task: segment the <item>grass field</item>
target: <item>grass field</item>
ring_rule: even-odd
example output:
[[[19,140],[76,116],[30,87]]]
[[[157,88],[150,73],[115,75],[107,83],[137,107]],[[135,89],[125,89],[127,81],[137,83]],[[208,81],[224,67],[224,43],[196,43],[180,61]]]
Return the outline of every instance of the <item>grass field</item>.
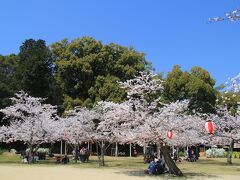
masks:
[[[230,179],[228,180],[236,179],[240,180],[240,159],[233,159],[233,165],[226,165],[226,159],[224,158],[209,159],[203,158],[196,162],[185,162],[185,161],[178,163],[179,168],[182,170],[185,176],[184,178],[178,178],[170,176],[167,174],[159,176],[151,176],[143,174],[143,169],[147,169],[147,164],[143,164],[143,158],[141,157],[134,158],[122,157],[114,158],[116,157],[106,157],[106,166],[103,168],[99,168],[98,164],[97,157],[94,156],[90,157],[90,163],[79,163],[75,164],[74,161],[67,165],[62,165],[56,164],[54,159],[49,159],[40,161],[36,164],[30,165],[21,163],[20,158],[21,157],[17,155],[5,154],[0,156],[0,180],[16,180],[14,179],[22,180],[34,179],[35,180],[45,180],[55,179],[59,180],[64,179],[77,179],[84,176],[86,180],[94,179],[101,180],[101,179],[108,180],[115,180],[122,179],[120,180],[141,179],[145,180],[152,179],[220,179]]]

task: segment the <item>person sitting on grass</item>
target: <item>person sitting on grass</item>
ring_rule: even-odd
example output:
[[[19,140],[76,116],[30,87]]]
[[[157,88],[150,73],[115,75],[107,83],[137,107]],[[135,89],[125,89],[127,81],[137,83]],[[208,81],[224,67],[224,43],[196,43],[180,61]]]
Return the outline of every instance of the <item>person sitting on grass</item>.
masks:
[[[156,174],[163,174],[165,170],[164,166],[162,165],[161,161],[157,161],[156,166],[155,164]]]
[[[149,174],[155,174],[156,172],[156,165],[155,161],[151,161],[151,162],[148,169],[149,169]]]
[[[60,156],[56,156],[55,159],[56,159],[56,163],[61,163],[62,159],[62,157]]]
[[[62,159],[61,162],[63,164],[68,164],[69,163],[69,159],[66,154]]]

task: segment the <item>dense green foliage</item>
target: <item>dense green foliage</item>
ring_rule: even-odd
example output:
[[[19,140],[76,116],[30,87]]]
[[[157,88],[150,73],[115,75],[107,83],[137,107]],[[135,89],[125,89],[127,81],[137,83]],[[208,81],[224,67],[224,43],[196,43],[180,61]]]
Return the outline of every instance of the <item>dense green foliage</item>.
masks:
[[[64,98],[64,108],[70,108],[75,105],[81,105],[90,106],[100,100],[110,100],[116,102],[122,101],[125,93],[120,88],[117,81],[124,81],[133,77],[139,73],[137,72],[148,70],[149,64],[145,59],[144,54],[136,51],[132,48],[128,48],[112,43],[104,45],[101,42],[89,37],[84,37],[80,39],[75,39],[70,42],[66,39],[51,45],[51,49],[56,63],[56,79],[61,88]]]
[[[172,72],[169,72],[165,80],[164,87],[165,88],[164,93],[164,97],[165,97],[167,101],[173,102],[179,100],[189,99],[190,101],[190,109],[192,110],[196,110],[200,112],[213,112],[214,110],[215,105],[216,101],[216,90],[214,89],[215,81],[210,75],[209,72],[208,72],[200,67],[193,67],[188,73],[187,71],[183,72],[180,67],[181,66],[176,65],[175,67],[174,65]]]
[[[14,95],[13,94],[15,89],[14,80],[14,74],[16,65],[18,61],[18,57],[14,55],[9,55],[11,56],[0,56],[0,108],[2,108],[10,104],[9,98]]]
[[[75,106],[85,106],[90,107],[95,103],[102,100],[107,101],[120,102],[124,100],[126,96],[125,92],[118,84],[119,81],[125,81],[138,75],[139,71],[147,71],[151,70],[151,64],[145,59],[145,55],[131,48],[124,47],[113,43],[105,44],[90,37],[83,37],[69,41],[66,39],[53,43],[49,48],[43,40],[35,40],[31,39],[27,40],[21,45],[19,55],[0,56],[0,109],[10,104],[9,98],[17,91],[21,89],[27,92],[32,96],[45,97],[49,103],[55,104],[63,110],[72,108]],[[230,94],[222,94],[222,87],[214,88],[215,80],[210,76],[209,72],[200,67],[193,67],[189,72],[181,70],[180,66],[175,65],[164,80],[164,91],[161,95],[166,102],[172,102],[185,99],[190,99],[190,109],[202,112],[213,112],[216,104],[216,98],[219,105],[228,102],[229,109],[234,109],[240,96],[234,97]]]
[[[29,39],[24,42],[20,48],[18,67],[17,67],[15,76],[17,89],[19,90],[23,90],[33,96],[38,97],[43,97],[47,98],[47,101],[54,104],[57,104],[56,95],[57,92],[54,81],[54,66],[53,61],[52,54],[50,50],[46,45],[45,41],[41,40],[37,40]]]

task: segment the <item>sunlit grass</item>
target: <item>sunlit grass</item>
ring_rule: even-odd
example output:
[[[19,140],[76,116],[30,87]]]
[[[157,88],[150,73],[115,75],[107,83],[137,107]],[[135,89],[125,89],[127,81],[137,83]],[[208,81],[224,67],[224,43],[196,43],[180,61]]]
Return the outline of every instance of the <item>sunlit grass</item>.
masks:
[[[240,177],[240,159],[233,159],[233,165],[227,165],[226,158],[214,158],[212,159],[202,158],[196,162],[188,162],[184,161],[176,163],[178,166],[188,178],[199,177],[199,178],[204,177],[204,178],[217,177],[221,175],[236,175]],[[109,169],[115,169],[124,172],[129,173],[129,175],[143,175],[143,170],[147,168],[148,164],[143,164],[143,157],[113,157],[105,156],[105,162],[106,166],[100,168]],[[66,166],[76,168],[99,168],[98,159],[96,156],[90,156],[90,161],[87,163],[82,163],[78,162],[76,163],[72,159],[69,164],[65,165],[56,164],[56,160],[53,158],[47,158],[46,160],[42,160],[31,166],[37,167],[40,166]],[[25,166],[29,165],[25,163],[22,163],[19,155],[4,154],[0,156],[0,165],[10,165]]]

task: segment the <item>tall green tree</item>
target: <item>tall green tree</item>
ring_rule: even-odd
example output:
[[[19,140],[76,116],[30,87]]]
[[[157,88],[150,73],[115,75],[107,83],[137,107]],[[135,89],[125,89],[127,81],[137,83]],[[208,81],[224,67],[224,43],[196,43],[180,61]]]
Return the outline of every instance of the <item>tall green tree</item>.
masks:
[[[10,96],[11,98],[14,94],[16,90],[16,87],[14,83],[14,75],[15,73],[18,60],[18,56],[13,54],[12,55],[6,56],[1,56],[0,54],[0,109],[4,108],[10,105],[11,103]],[[10,122],[7,119],[3,120],[4,115],[1,112],[0,114],[0,127],[1,125],[5,125]]]
[[[94,86],[90,88],[88,92],[91,99],[95,100],[93,101],[98,101],[102,100],[102,101],[121,102],[126,96],[126,94],[124,89],[120,87],[119,83],[119,79],[118,77],[107,75],[109,76],[103,77],[105,76],[98,76],[97,78]]]
[[[209,72],[200,67],[193,67],[188,73],[187,71],[183,72],[180,67],[181,66],[175,65],[177,66],[174,66],[171,72],[169,72],[165,80],[164,87],[165,88],[164,92],[164,96],[167,101],[173,102],[178,100],[189,99],[190,101],[190,109],[193,110],[193,109],[198,111],[199,112],[204,112],[206,113],[215,111],[214,110],[214,109],[216,101],[216,95],[217,93],[215,89],[214,90],[215,80],[210,76]]]
[[[152,66],[146,61],[144,54],[138,52],[132,48],[125,47],[111,43],[105,45],[98,41],[90,37],[84,37],[69,41],[66,39],[55,43],[51,45],[51,50],[56,63],[56,77],[57,81],[60,86],[64,96],[64,101],[70,108],[72,101],[73,106],[80,105],[90,105],[100,100],[113,100],[118,101],[124,97],[123,92],[119,88],[116,81],[124,81],[133,77],[138,74],[139,71],[143,71],[148,69]]]
[[[18,60],[18,56],[13,54],[12,55],[6,56],[1,56],[0,54],[0,109],[9,105],[10,103],[10,102],[9,98],[12,97],[15,91],[14,76],[16,68],[16,65]]]
[[[19,61],[15,78],[17,82],[19,91],[21,89],[30,94],[31,96],[48,98],[48,100],[46,101],[56,104],[57,98],[59,99],[61,97],[56,97],[56,92],[58,92],[53,76],[54,70],[54,66],[53,61],[52,54],[50,50],[46,45],[45,40],[37,40],[29,39],[24,42],[20,48]]]

